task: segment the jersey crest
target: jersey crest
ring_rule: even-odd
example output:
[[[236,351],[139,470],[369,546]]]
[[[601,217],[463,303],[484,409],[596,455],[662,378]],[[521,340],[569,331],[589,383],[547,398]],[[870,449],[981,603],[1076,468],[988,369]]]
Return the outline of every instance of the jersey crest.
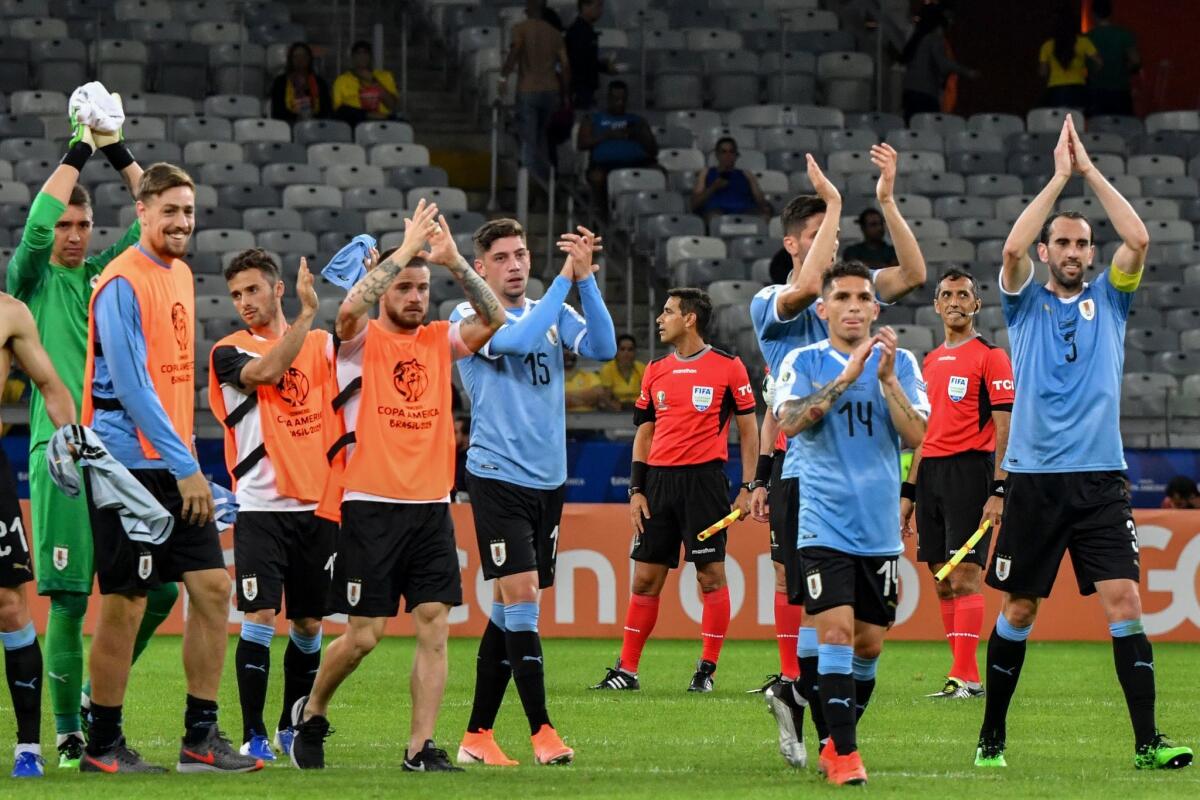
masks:
[[[704,412],[711,406],[714,395],[714,391],[713,387],[707,386],[694,386],[692,394],[692,403],[694,408],[699,412]]]
[[[348,604],[353,607],[357,605],[361,598],[361,581],[357,580],[347,581],[346,595]]]
[[[966,395],[969,381],[967,377],[959,376],[950,376],[947,386],[947,394],[952,401],[957,403],[963,399]]]
[[[811,599],[816,600],[820,597],[823,591],[822,579],[819,572],[814,572],[807,575],[806,581],[807,585],[808,595]]]
[[[1011,562],[1010,558],[997,556],[995,560],[995,573],[998,580],[1002,581],[1006,580],[1010,572]]]
[[[500,567],[507,561],[506,542],[502,541],[492,541],[490,544],[490,552],[492,560],[495,566]]]
[[[153,569],[153,555],[148,553],[142,553],[139,558],[137,572],[139,579],[146,580],[151,576]]]
[[[55,546],[53,549],[53,565],[57,570],[61,571],[65,570],[68,565],[69,559],[69,550],[67,546]]]
[[[248,601],[252,601],[257,597],[258,591],[257,576],[250,576],[242,578],[242,591],[244,598]]]
[[[553,325],[546,331],[546,337],[551,346],[557,347],[559,344],[559,337],[557,325]]]
[[[1079,307],[1080,314],[1085,320],[1090,321],[1094,318],[1096,310],[1095,301],[1091,298],[1086,298],[1080,302]]]

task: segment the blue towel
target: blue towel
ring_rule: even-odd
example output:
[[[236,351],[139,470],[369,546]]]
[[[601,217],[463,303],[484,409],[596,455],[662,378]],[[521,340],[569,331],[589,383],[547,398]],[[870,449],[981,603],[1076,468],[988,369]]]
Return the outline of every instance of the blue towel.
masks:
[[[369,255],[370,249],[375,248],[377,243],[374,238],[366,234],[360,234],[339,250],[322,270],[321,274],[332,283],[348,291],[367,273],[363,262]]]
[[[215,514],[215,523],[218,531],[226,530],[235,524],[239,507],[234,493],[220,485],[210,481],[209,486],[214,498]]]

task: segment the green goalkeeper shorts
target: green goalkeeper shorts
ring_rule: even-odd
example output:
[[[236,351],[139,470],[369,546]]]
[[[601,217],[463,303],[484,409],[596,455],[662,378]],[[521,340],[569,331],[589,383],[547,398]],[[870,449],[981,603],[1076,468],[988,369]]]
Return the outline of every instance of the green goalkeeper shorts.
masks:
[[[29,470],[34,560],[38,594],[45,595],[60,592],[91,593],[93,584],[93,544],[87,501],[82,491],[77,498],[71,499],[56,487],[45,466],[46,446],[39,446],[30,453]]]

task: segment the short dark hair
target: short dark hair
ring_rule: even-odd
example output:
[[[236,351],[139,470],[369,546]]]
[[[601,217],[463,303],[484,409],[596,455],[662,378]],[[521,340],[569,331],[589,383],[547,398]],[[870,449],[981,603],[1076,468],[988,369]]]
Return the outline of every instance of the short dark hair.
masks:
[[[265,249],[255,247],[243,251],[237,254],[223,271],[223,275],[226,281],[243,272],[254,269],[260,270],[269,284],[273,285],[281,279],[280,269],[274,258]]]
[[[86,187],[81,184],[77,183],[72,189],[69,198],[68,205],[91,208],[91,197]]]
[[[474,232],[472,239],[476,258],[481,259],[498,239],[516,236],[525,241],[526,235],[524,228],[517,220],[509,218],[502,218],[489,221]]]
[[[950,266],[944,270],[938,279],[935,289],[935,295],[941,282],[948,279],[966,279],[970,282],[972,295],[979,300],[978,282],[974,276],[966,270],[955,266]]]
[[[180,167],[166,162],[158,162],[145,169],[139,181],[137,192],[137,199],[143,203],[173,188],[186,187],[195,190],[195,183],[188,173]]]
[[[371,43],[366,40],[357,40],[352,45],[350,49],[350,53],[353,54],[364,50],[371,53],[373,50]]]
[[[816,195],[798,195],[788,202],[781,213],[781,222],[785,236],[802,227],[809,218],[818,214],[825,213],[827,207],[825,201]]]
[[[700,289],[688,287],[676,287],[668,290],[667,295],[679,299],[680,310],[682,314],[696,314],[696,331],[701,337],[705,336],[712,314],[712,304],[708,293]]]
[[[875,215],[873,216],[884,217],[881,211],[873,207],[867,207],[861,211],[857,218],[857,223],[860,227],[864,225],[868,216]]]
[[[842,277],[857,277],[866,279],[873,286],[873,279],[870,269],[860,261],[851,260],[849,261],[838,261],[824,271],[822,278],[822,294],[826,293],[832,286],[833,281]]]
[[[785,248],[780,248],[771,259],[768,267],[770,281],[772,285],[786,284],[788,279],[794,267],[792,256]]]
[[[622,80],[615,80],[608,83],[607,91],[610,93],[615,90],[625,90],[628,94],[628,84]]]
[[[1200,493],[1197,488],[1196,482],[1191,478],[1187,476],[1180,475],[1172,478],[1167,484],[1165,493],[1167,497],[1180,496],[1186,499],[1190,499]]]
[[[622,334],[618,335],[616,340],[619,348],[620,344],[625,341],[629,341],[636,349],[637,343],[635,338],[632,334],[626,333]]]
[[[1089,231],[1089,245],[1094,245],[1094,233],[1093,226],[1085,215],[1076,211],[1060,211],[1049,216],[1041,229],[1038,241],[1042,244],[1048,244],[1050,236],[1051,226],[1054,221],[1060,218],[1073,219],[1080,220],[1087,224]]]
[[[731,136],[722,136],[714,143],[714,151],[719,150],[724,143],[730,143],[733,147],[736,154],[739,150],[737,142],[735,138]]]

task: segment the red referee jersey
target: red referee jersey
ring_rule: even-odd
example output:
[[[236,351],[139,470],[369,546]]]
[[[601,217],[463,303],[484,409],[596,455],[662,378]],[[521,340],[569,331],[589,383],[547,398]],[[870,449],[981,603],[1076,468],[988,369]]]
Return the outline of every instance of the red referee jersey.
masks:
[[[664,356],[648,365],[643,376],[641,392],[636,404],[635,421],[638,425],[650,421],[656,424],[647,463],[651,466],[681,466],[728,459],[728,433],[726,428],[732,415],[754,413],[756,403],[746,368],[740,358],[708,346],[694,357],[682,358],[675,354]]]
[[[988,342],[980,336],[953,347],[939,346],[926,356],[923,367],[931,411],[921,451],[922,457],[948,456],[970,451],[995,451],[995,432],[991,416],[994,410],[1011,411],[1014,398],[1014,383],[1011,362],[1004,350]]]

